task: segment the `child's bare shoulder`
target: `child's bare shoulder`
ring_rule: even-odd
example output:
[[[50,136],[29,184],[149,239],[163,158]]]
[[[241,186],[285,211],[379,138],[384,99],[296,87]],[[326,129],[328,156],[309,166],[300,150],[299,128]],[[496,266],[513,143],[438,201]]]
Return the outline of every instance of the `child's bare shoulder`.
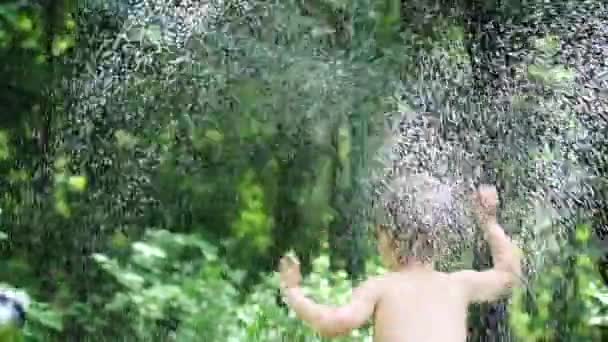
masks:
[[[383,287],[387,280],[387,274],[381,274],[383,275],[379,275],[371,276],[364,281],[359,287],[362,287],[375,290],[379,289]]]
[[[372,276],[368,278],[356,287],[353,291],[353,295],[363,296],[369,298],[374,298],[376,301],[380,298],[386,287],[389,282],[389,275],[385,274],[381,275]]]
[[[389,272],[369,278],[368,281],[370,285],[369,286],[379,290],[380,291],[384,291],[396,286],[403,284],[405,282],[407,282],[408,276],[398,272]]]

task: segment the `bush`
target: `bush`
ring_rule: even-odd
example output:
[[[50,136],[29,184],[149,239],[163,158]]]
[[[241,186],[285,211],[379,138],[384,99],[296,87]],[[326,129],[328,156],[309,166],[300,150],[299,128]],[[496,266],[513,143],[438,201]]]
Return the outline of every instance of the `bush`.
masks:
[[[511,325],[515,334],[523,341],[536,341],[559,340],[575,341],[584,340],[601,340],[602,331],[608,327],[608,290],[600,278],[593,262],[594,254],[588,243],[591,235],[591,230],[587,225],[576,226],[576,235],[573,242],[574,247],[562,246],[555,255],[547,255],[547,262],[529,276],[533,286],[529,283],[517,290],[514,294],[510,309]]]
[[[247,294],[240,296],[238,290],[245,272],[229,268],[223,260],[219,258],[217,248],[194,235],[177,234],[162,230],[152,230],[147,232],[144,239],[132,244],[131,253],[123,263],[100,253],[93,256],[99,265],[115,279],[120,289],[105,309],[109,313],[123,313],[125,320],[138,340],[215,341],[275,341],[279,340],[300,341],[322,341],[310,329],[302,324],[280,301],[278,295],[278,274],[268,274]],[[351,289],[351,283],[345,271],[329,272],[329,259],[325,254],[313,261],[313,272],[305,279],[304,290],[313,297],[325,303],[340,304],[348,300]],[[365,328],[350,334],[355,340],[371,341],[371,329]],[[377,272],[382,272],[381,268],[369,266]]]
[[[62,331],[63,327],[62,314],[47,303],[32,300],[25,291],[0,283],[0,292],[5,293],[20,293],[17,297],[19,303],[21,303],[26,311],[26,319],[23,331],[6,321],[7,317],[5,312],[0,313],[0,341],[5,342],[14,342],[26,340],[31,342],[42,341],[46,341],[50,333]]]

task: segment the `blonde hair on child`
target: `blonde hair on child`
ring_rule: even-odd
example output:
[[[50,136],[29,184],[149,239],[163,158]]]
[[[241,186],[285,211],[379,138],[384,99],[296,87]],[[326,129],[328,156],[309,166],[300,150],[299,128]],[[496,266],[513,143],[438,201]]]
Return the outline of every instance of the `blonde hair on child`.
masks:
[[[459,188],[448,183],[444,183],[429,175],[420,173],[418,174],[408,174],[397,177],[386,186],[376,205],[377,215],[377,223],[388,235],[394,244],[398,255],[402,259],[409,257],[414,257],[422,261],[428,262],[440,255],[445,253],[455,239],[462,236],[465,231],[470,228],[466,208],[460,195]]]

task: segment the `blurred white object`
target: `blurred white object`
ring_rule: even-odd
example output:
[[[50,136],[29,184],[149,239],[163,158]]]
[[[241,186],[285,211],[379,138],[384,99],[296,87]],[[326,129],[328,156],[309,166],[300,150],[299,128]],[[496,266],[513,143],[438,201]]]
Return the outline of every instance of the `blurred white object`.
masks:
[[[25,322],[26,313],[30,303],[30,299],[26,292],[12,288],[0,286],[0,327],[8,325],[22,326]]]

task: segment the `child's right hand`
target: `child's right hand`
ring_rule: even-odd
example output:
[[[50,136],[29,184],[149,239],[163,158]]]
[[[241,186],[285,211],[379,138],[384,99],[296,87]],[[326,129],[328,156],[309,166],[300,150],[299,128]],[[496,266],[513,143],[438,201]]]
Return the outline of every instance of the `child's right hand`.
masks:
[[[482,224],[497,220],[496,219],[497,212],[498,202],[499,204],[497,192],[495,186],[487,185],[481,185],[478,190],[475,194],[473,199],[474,207],[476,213],[478,217]]]

